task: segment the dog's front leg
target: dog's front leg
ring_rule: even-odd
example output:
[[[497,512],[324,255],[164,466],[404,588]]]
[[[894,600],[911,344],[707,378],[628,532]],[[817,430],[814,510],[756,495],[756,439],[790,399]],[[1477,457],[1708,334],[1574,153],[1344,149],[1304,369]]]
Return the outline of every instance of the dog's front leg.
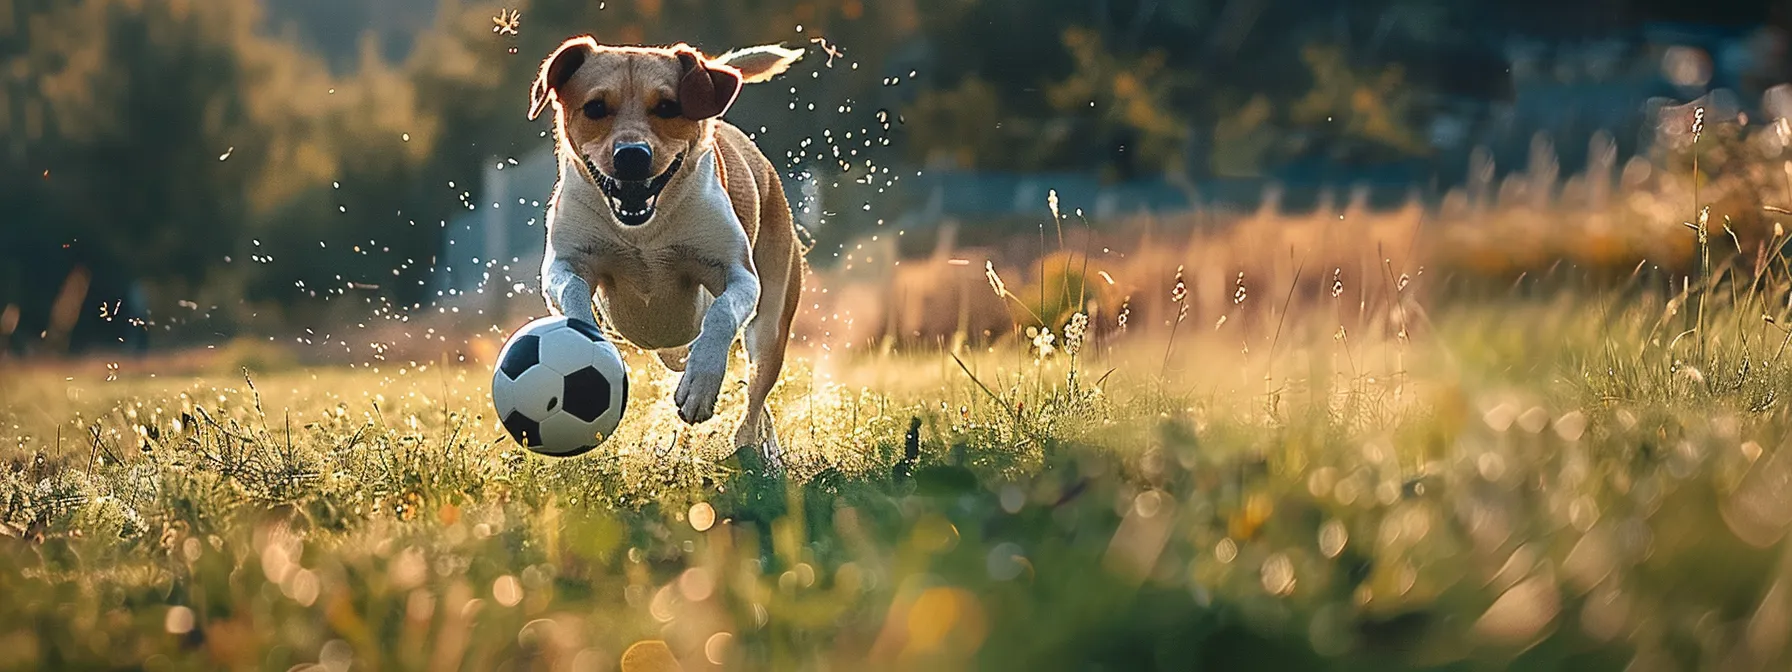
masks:
[[[542,287],[549,309],[555,314],[596,324],[592,290],[588,282],[575,271],[575,264],[569,258],[551,253],[543,267]]]
[[[722,278],[720,287],[708,287],[717,297],[704,316],[699,334],[691,346],[684,373],[675,392],[674,401],[678,405],[680,418],[690,424],[697,424],[712,417],[726,370],[727,361],[732,345],[742,326],[751,315],[759,299],[760,284],[748,261],[730,266]]]

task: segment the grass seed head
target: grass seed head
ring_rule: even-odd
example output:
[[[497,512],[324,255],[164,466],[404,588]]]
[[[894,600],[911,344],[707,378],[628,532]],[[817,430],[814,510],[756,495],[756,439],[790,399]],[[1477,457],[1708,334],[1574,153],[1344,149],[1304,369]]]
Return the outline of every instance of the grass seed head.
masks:
[[[993,267],[993,261],[986,261],[986,277],[993,290],[998,297],[1005,298],[1008,293],[1005,284]]]
[[[1065,339],[1063,348],[1066,354],[1073,356],[1079,352],[1084,340],[1089,319],[1087,313],[1079,312],[1073,315],[1063,329]]]

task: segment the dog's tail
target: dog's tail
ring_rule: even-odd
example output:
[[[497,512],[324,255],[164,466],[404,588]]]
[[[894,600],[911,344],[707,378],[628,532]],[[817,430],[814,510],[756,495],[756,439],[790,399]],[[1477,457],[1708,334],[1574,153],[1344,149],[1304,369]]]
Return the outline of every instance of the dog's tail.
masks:
[[[805,52],[800,49],[788,49],[778,44],[772,44],[734,50],[717,57],[716,62],[736,68],[743,74],[743,83],[759,83],[769,81],[774,77],[787,71],[790,66],[802,58]]]

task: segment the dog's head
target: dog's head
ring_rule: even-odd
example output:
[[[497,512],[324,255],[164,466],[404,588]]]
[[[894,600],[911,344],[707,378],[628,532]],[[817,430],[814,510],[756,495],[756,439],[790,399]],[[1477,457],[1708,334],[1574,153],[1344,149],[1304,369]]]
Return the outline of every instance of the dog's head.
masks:
[[[530,120],[535,118],[550,105],[555,109],[561,151],[571,152],[582,171],[607,196],[619,222],[629,226],[643,225],[652,217],[660,192],[678,171],[687,155],[693,155],[712,135],[712,120],[729,110],[744,82],[768,79],[802,55],[795,51],[786,59],[744,58],[739,61],[754,69],[746,73],[729,63],[712,59],[686,44],[663,48],[604,46],[587,35],[567,40],[544,61],[531,91]]]

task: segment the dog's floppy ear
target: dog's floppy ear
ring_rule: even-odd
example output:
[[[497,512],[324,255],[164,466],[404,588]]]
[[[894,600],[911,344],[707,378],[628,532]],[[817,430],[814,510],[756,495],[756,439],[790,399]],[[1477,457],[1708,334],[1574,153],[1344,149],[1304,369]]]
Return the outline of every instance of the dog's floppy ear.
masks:
[[[728,110],[738,95],[743,79],[741,73],[733,67],[713,62],[691,47],[681,44],[673,49],[683,69],[679,87],[679,103],[685,118],[699,121],[720,116]]]
[[[587,59],[596,52],[596,41],[588,35],[566,39],[542,64],[538,76],[531,87],[531,96],[528,119],[535,120],[549,104],[556,90],[563,86]]]
[[[742,73],[744,82],[749,84],[769,81],[774,77],[784,73],[793,64],[803,58],[805,52],[801,49],[787,49],[776,43],[730,51],[716,58],[715,62],[734,67]]]

